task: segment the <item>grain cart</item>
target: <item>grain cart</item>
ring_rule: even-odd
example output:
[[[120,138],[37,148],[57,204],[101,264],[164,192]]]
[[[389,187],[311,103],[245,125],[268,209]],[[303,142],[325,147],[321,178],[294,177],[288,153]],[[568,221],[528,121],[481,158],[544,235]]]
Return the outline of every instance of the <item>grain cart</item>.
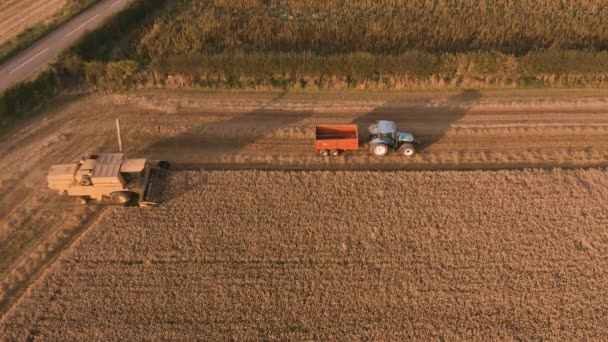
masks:
[[[357,125],[317,125],[315,128],[315,138],[316,136],[315,146],[317,153],[323,156],[338,156],[342,151],[358,150],[359,146]]]
[[[411,156],[415,154],[416,150],[416,144],[413,134],[406,132],[402,132],[398,131],[394,122],[385,120],[381,120],[376,123],[369,126],[368,130],[370,135],[362,147],[369,147],[371,154],[377,156],[383,156],[389,153],[389,151],[396,151],[405,156]],[[357,125],[317,125],[315,128],[315,148],[318,154],[325,156],[336,156],[345,151],[354,150],[359,150],[359,138]]]
[[[77,163],[51,166],[47,176],[48,186],[62,194],[79,198],[80,203],[85,204],[92,200],[111,200],[114,204],[126,205],[135,201],[140,206],[147,206],[155,204],[147,199],[153,183],[153,175],[160,168],[167,169],[170,164],[166,161],[159,161],[153,162],[146,159],[126,159],[123,153],[106,153],[91,155],[84,157]]]

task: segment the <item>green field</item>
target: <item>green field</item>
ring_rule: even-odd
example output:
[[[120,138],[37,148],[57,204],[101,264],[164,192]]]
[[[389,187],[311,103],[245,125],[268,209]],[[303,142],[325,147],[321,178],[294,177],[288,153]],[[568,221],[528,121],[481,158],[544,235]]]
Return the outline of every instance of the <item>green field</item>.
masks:
[[[247,0],[215,1],[176,0],[171,2],[151,27],[147,29],[138,42],[138,49],[153,56],[168,54],[209,51],[214,52],[237,48],[248,50],[275,51],[307,50],[327,53],[364,51],[381,54],[392,54],[417,49],[439,52],[458,52],[478,50],[492,50],[519,54],[538,49],[606,49],[608,33],[608,9],[605,2],[600,0],[573,1],[553,0],[543,1],[441,0],[431,1],[425,0],[345,1],[339,0],[317,1],[286,0],[256,1]]]
[[[608,56],[605,52],[608,35],[608,9],[602,1],[528,1],[506,2],[461,0],[457,1],[323,1],[202,1],[183,0],[171,2],[161,17],[141,33],[135,41],[137,59],[151,60],[153,76],[148,74],[146,80],[163,78],[157,76],[168,73],[178,75],[182,84],[192,85],[234,87],[276,86],[326,88],[357,87],[379,89],[529,86],[604,86],[608,63]]]

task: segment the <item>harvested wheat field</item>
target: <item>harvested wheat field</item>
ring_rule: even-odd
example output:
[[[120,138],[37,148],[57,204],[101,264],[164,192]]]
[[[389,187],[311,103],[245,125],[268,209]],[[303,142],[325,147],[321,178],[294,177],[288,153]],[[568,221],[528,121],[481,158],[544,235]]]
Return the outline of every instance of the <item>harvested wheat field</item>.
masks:
[[[608,99],[604,91],[581,90],[506,92],[398,93],[234,93],[165,90],[130,92],[126,94],[96,95],[65,102],[58,101],[53,108],[7,135],[0,143],[0,161],[4,168],[0,176],[0,317],[28,290],[30,284],[103,212],[103,207],[95,205],[83,207],[46,189],[46,173],[52,164],[74,162],[88,152],[117,151],[114,122],[118,116],[122,123],[125,151],[129,156],[171,160],[175,170],[217,169],[321,170],[442,170],[607,167],[608,163]],[[411,159],[392,154],[384,158],[374,158],[365,150],[330,158],[319,157],[314,151],[314,124],[358,124],[361,132],[377,119],[392,119],[403,129],[413,132],[422,142],[420,153]]]
[[[9,0],[0,2],[0,23],[3,23],[0,27],[0,44],[1,44],[15,37],[21,33],[37,24],[50,22],[54,16],[64,10],[68,1],[64,0]]]
[[[164,203],[153,210],[109,208],[39,279],[0,321],[0,334],[8,340],[66,340],[205,339],[338,339],[369,338],[394,341],[406,338],[485,339],[600,339],[607,335],[608,249],[608,173],[606,169],[569,170],[543,171],[335,172],[215,171],[186,171],[167,174],[157,195]]]

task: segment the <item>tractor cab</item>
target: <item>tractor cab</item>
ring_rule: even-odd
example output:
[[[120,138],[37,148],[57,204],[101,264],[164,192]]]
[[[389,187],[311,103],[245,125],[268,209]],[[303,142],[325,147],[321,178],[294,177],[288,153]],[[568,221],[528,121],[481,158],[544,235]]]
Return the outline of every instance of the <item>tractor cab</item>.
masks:
[[[394,121],[380,120],[378,122],[369,126],[368,130],[371,136],[369,143],[371,153],[376,156],[383,156],[388,154],[390,150],[397,151],[406,156],[411,156],[415,154],[415,140],[413,134],[408,132],[399,132]]]
[[[371,135],[384,140],[385,141],[390,142],[392,146],[397,140],[396,136],[398,132],[397,131],[396,125],[393,121],[381,120],[376,123],[369,126],[368,130]]]

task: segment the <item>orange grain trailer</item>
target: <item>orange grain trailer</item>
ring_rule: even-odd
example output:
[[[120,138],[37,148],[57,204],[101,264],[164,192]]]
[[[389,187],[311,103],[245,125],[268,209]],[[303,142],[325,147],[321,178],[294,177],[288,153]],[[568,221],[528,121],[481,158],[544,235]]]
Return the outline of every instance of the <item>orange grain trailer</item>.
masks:
[[[317,125],[315,128],[315,146],[317,153],[323,156],[331,155],[336,156],[345,151],[354,150],[358,150],[359,146],[358,132],[357,125]]]

